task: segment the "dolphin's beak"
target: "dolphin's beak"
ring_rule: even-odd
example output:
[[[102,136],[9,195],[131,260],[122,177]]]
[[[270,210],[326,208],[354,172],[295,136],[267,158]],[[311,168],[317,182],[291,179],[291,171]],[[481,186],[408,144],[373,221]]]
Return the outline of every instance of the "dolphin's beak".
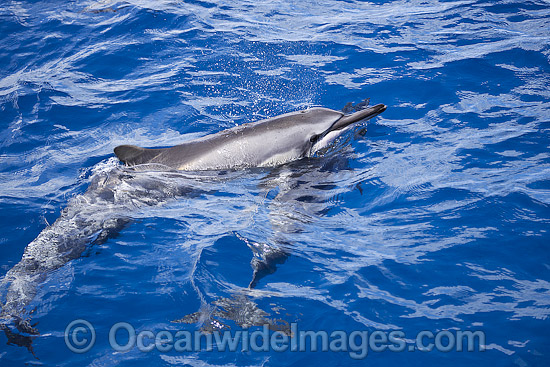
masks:
[[[377,104],[377,105],[358,111],[350,115],[346,115],[341,118],[334,123],[328,131],[333,131],[342,129],[357,121],[370,119],[378,115],[386,110],[387,106],[383,104]]]

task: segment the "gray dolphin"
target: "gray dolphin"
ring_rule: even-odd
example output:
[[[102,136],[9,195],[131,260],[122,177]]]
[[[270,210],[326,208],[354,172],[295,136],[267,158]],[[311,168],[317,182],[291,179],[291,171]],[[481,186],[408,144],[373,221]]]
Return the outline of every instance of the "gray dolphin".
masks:
[[[121,145],[114,149],[116,156],[127,165],[152,164],[161,164],[177,170],[211,170],[275,166],[312,155],[320,149],[326,146],[355,122],[372,118],[386,110],[386,105],[379,104],[348,115],[338,111],[319,107],[286,114],[264,120],[248,123],[178,145],[170,148],[148,149],[130,145]]]
[[[47,227],[26,247],[21,260],[0,279],[0,330],[4,331],[10,343],[27,347],[32,354],[32,335],[40,334],[31,323],[26,309],[36,295],[40,285],[50,273],[77,258],[93,243],[100,243],[121,230],[124,225],[132,220],[136,208],[159,205],[173,198],[209,190],[209,183],[194,179],[193,174],[161,170],[150,171],[145,167],[112,167],[108,162],[92,176],[90,185],[86,191],[72,199],[56,221]],[[326,146],[355,122],[374,117],[386,109],[385,105],[380,104],[349,115],[325,108],[314,108],[243,125],[185,143],[171,148],[159,149],[147,149],[131,146],[120,146],[114,149],[117,157],[128,165],[155,163],[181,170],[208,170],[262,166],[273,166],[311,155]],[[254,275],[249,287],[253,288],[257,282],[264,274],[273,272],[277,263],[285,260],[286,255],[282,249],[265,247],[253,249],[259,256],[253,260]],[[249,304],[238,301],[252,311],[248,317],[263,321],[261,312]],[[227,299],[215,306],[237,309],[235,301]],[[22,334],[14,333],[9,326],[12,322]],[[209,176],[201,172],[200,177]]]

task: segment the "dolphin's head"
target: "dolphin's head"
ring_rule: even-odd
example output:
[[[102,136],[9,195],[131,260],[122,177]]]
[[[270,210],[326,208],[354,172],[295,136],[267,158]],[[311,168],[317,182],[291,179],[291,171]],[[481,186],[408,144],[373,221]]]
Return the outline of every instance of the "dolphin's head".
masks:
[[[370,119],[385,111],[387,107],[383,104],[379,104],[374,106],[361,110],[349,115],[345,115],[344,113],[324,108],[314,108],[310,110],[303,111],[308,122],[309,127],[304,138],[309,140],[306,144],[310,155],[329,145],[336,138],[353,126],[357,122]]]

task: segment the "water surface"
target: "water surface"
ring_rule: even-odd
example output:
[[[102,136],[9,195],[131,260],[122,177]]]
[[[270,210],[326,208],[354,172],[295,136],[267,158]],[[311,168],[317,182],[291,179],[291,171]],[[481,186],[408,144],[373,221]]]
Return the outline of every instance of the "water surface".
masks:
[[[0,335],[1,366],[25,364],[111,366],[116,365],[266,366],[365,365],[494,365],[543,366],[549,363],[550,267],[549,235],[550,209],[550,4],[546,1],[288,1],[25,1],[3,1],[0,15],[0,276],[18,263],[27,244],[58,217],[71,198],[84,193],[95,173],[117,168],[111,149],[124,142],[144,146],[167,146],[250,121],[313,106],[341,109],[349,102],[371,101],[388,105],[388,111],[345,137],[325,155],[276,168],[182,177],[193,193],[150,207],[136,207],[129,224],[117,236],[88,249],[83,256],[50,273],[30,306],[41,336],[32,340],[36,358],[23,347],[6,345],[6,335]],[[195,330],[200,326],[171,323],[221,298],[230,298],[246,290],[254,272],[250,263],[263,244],[285,247],[290,256],[273,274],[263,277],[247,296],[261,309],[307,330],[382,331],[402,330],[411,341],[419,331],[482,330],[486,337],[485,352],[372,352],[357,362],[344,352],[139,352],[115,353],[108,342],[108,331],[115,322],[129,322],[138,330]],[[64,343],[64,329],[73,319],[86,319],[96,328],[97,340],[90,352],[75,355]]]

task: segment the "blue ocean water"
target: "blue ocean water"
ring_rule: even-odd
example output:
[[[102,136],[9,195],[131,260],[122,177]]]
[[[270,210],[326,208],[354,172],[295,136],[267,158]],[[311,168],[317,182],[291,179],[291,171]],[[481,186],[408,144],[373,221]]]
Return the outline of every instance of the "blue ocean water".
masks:
[[[320,156],[275,168],[199,174],[159,180],[190,188],[189,193],[151,205],[137,205],[118,234],[85,249],[82,255],[46,275],[27,309],[41,336],[22,335],[11,324],[0,336],[0,365],[121,366],[131,365],[248,366],[447,365],[547,366],[550,361],[550,155],[550,3],[546,1],[316,1],[91,1],[21,0],[0,3],[0,273],[2,277],[20,261],[26,246],[59,217],[63,209],[85,192],[94,178],[119,166],[111,152],[116,145],[167,146],[247,122],[313,106],[340,109],[350,102],[386,103],[388,110],[338,141],[333,149]],[[345,351],[168,351],[114,350],[108,339],[113,324],[126,321],[138,331],[196,331],[201,325],[173,322],[221,300],[244,297],[272,317],[297,324],[300,330],[353,332],[400,331],[410,346],[420,332],[482,331],[485,351],[412,351],[372,350],[358,360]],[[85,319],[96,329],[96,341],[87,353],[73,353],[65,342],[65,328],[76,319]],[[252,260],[262,256],[261,246],[284,246],[289,258],[247,290],[253,276]],[[231,330],[244,330],[228,319]]]

